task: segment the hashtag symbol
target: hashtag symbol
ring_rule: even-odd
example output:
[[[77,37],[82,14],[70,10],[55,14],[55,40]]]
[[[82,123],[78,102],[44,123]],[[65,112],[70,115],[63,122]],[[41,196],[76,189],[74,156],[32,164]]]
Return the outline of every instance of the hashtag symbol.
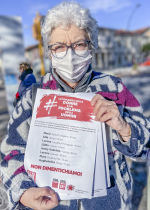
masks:
[[[55,101],[56,97],[55,95],[53,99],[52,102],[50,98],[49,100],[44,107],[48,112],[49,115],[52,108],[53,107],[57,107],[57,102]]]

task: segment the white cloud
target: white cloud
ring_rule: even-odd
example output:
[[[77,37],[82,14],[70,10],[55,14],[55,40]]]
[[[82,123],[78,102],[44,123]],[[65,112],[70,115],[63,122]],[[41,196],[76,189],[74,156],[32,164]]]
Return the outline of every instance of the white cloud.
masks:
[[[114,12],[122,9],[131,5],[131,0],[92,0],[94,1],[90,0],[84,0],[82,4],[83,4],[90,9],[91,12],[95,13],[99,11],[100,10],[107,12]]]

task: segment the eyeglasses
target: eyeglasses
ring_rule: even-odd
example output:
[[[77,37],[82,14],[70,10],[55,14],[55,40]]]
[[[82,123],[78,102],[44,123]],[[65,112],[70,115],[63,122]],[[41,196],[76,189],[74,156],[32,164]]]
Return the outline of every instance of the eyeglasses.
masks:
[[[91,42],[88,40],[83,40],[73,43],[69,46],[64,43],[58,43],[51,45],[48,46],[48,49],[51,54],[55,57],[59,59],[61,59],[65,57],[69,48],[71,48],[73,52],[77,55],[81,57],[85,57],[87,55],[89,48],[89,46]]]

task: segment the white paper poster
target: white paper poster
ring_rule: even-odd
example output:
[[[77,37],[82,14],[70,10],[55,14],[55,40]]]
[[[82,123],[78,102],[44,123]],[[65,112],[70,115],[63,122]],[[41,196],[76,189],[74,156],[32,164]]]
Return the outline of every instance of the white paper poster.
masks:
[[[106,163],[104,155],[106,148],[104,148],[103,137],[104,134],[101,123],[94,121],[93,110],[90,102],[94,94],[83,94],[79,93],[75,94],[65,93],[48,90],[38,89],[35,102],[32,118],[28,140],[25,155],[24,165],[27,172],[41,188],[43,186],[48,186],[54,189],[58,194],[61,200],[65,200],[83,198],[89,198],[106,195],[107,181],[107,176]]]

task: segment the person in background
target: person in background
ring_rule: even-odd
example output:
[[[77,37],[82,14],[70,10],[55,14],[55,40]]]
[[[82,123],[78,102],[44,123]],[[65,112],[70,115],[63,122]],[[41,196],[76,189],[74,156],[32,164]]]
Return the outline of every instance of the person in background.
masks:
[[[19,78],[21,82],[20,83],[18,90],[16,94],[16,97],[13,103],[13,104],[15,107],[17,103],[22,97],[25,93],[27,89],[28,88],[34,83],[36,83],[36,79],[34,75],[33,76],[33,71],[31,67],[28,63],[23,62],[23,64],[22,62],[19,66],[19,69],[20,73]]]
[[[9,123],[9,128],[7,137],[2,141],[1,148],[1,171],[3,174],[3,181],[8,190],[10,209],[25,209],[48,210],[54,208],[58,210],[130,210],[132,182],[130,173],[127,166],[126,157],[136,158],[140,156],[145,146],[150,138],[150,122],[144,116],[140,105],[136,98],[130,92],[122,82],[121,79],[101,72],[95,72],[92,66],[92,55],[94,51],[98,46],[98,26],[96,21],[91,15],[88,9],[83,8],[78,3],[66,1],[49,10],[42,26],[42,33],[45,49],[52,62],[52,68],[50,72],[45,75],[41,84],[42,88],[66,92],[74,93],[78,92],[95,93],[95,95],[91,101],[94,111],[96,121],[103,122],[110,131],[110,140],[107,139],[108,154],[111,186],[107,190],[107,196],[100,197],[89,199],[77,199],[69,201],[59,201],[55,192],[47,186],[40,188],[28,174],[24,167],[24,157],[32,115],[33,105],[33,92],[31,89],[26,92],[15,108]]]

